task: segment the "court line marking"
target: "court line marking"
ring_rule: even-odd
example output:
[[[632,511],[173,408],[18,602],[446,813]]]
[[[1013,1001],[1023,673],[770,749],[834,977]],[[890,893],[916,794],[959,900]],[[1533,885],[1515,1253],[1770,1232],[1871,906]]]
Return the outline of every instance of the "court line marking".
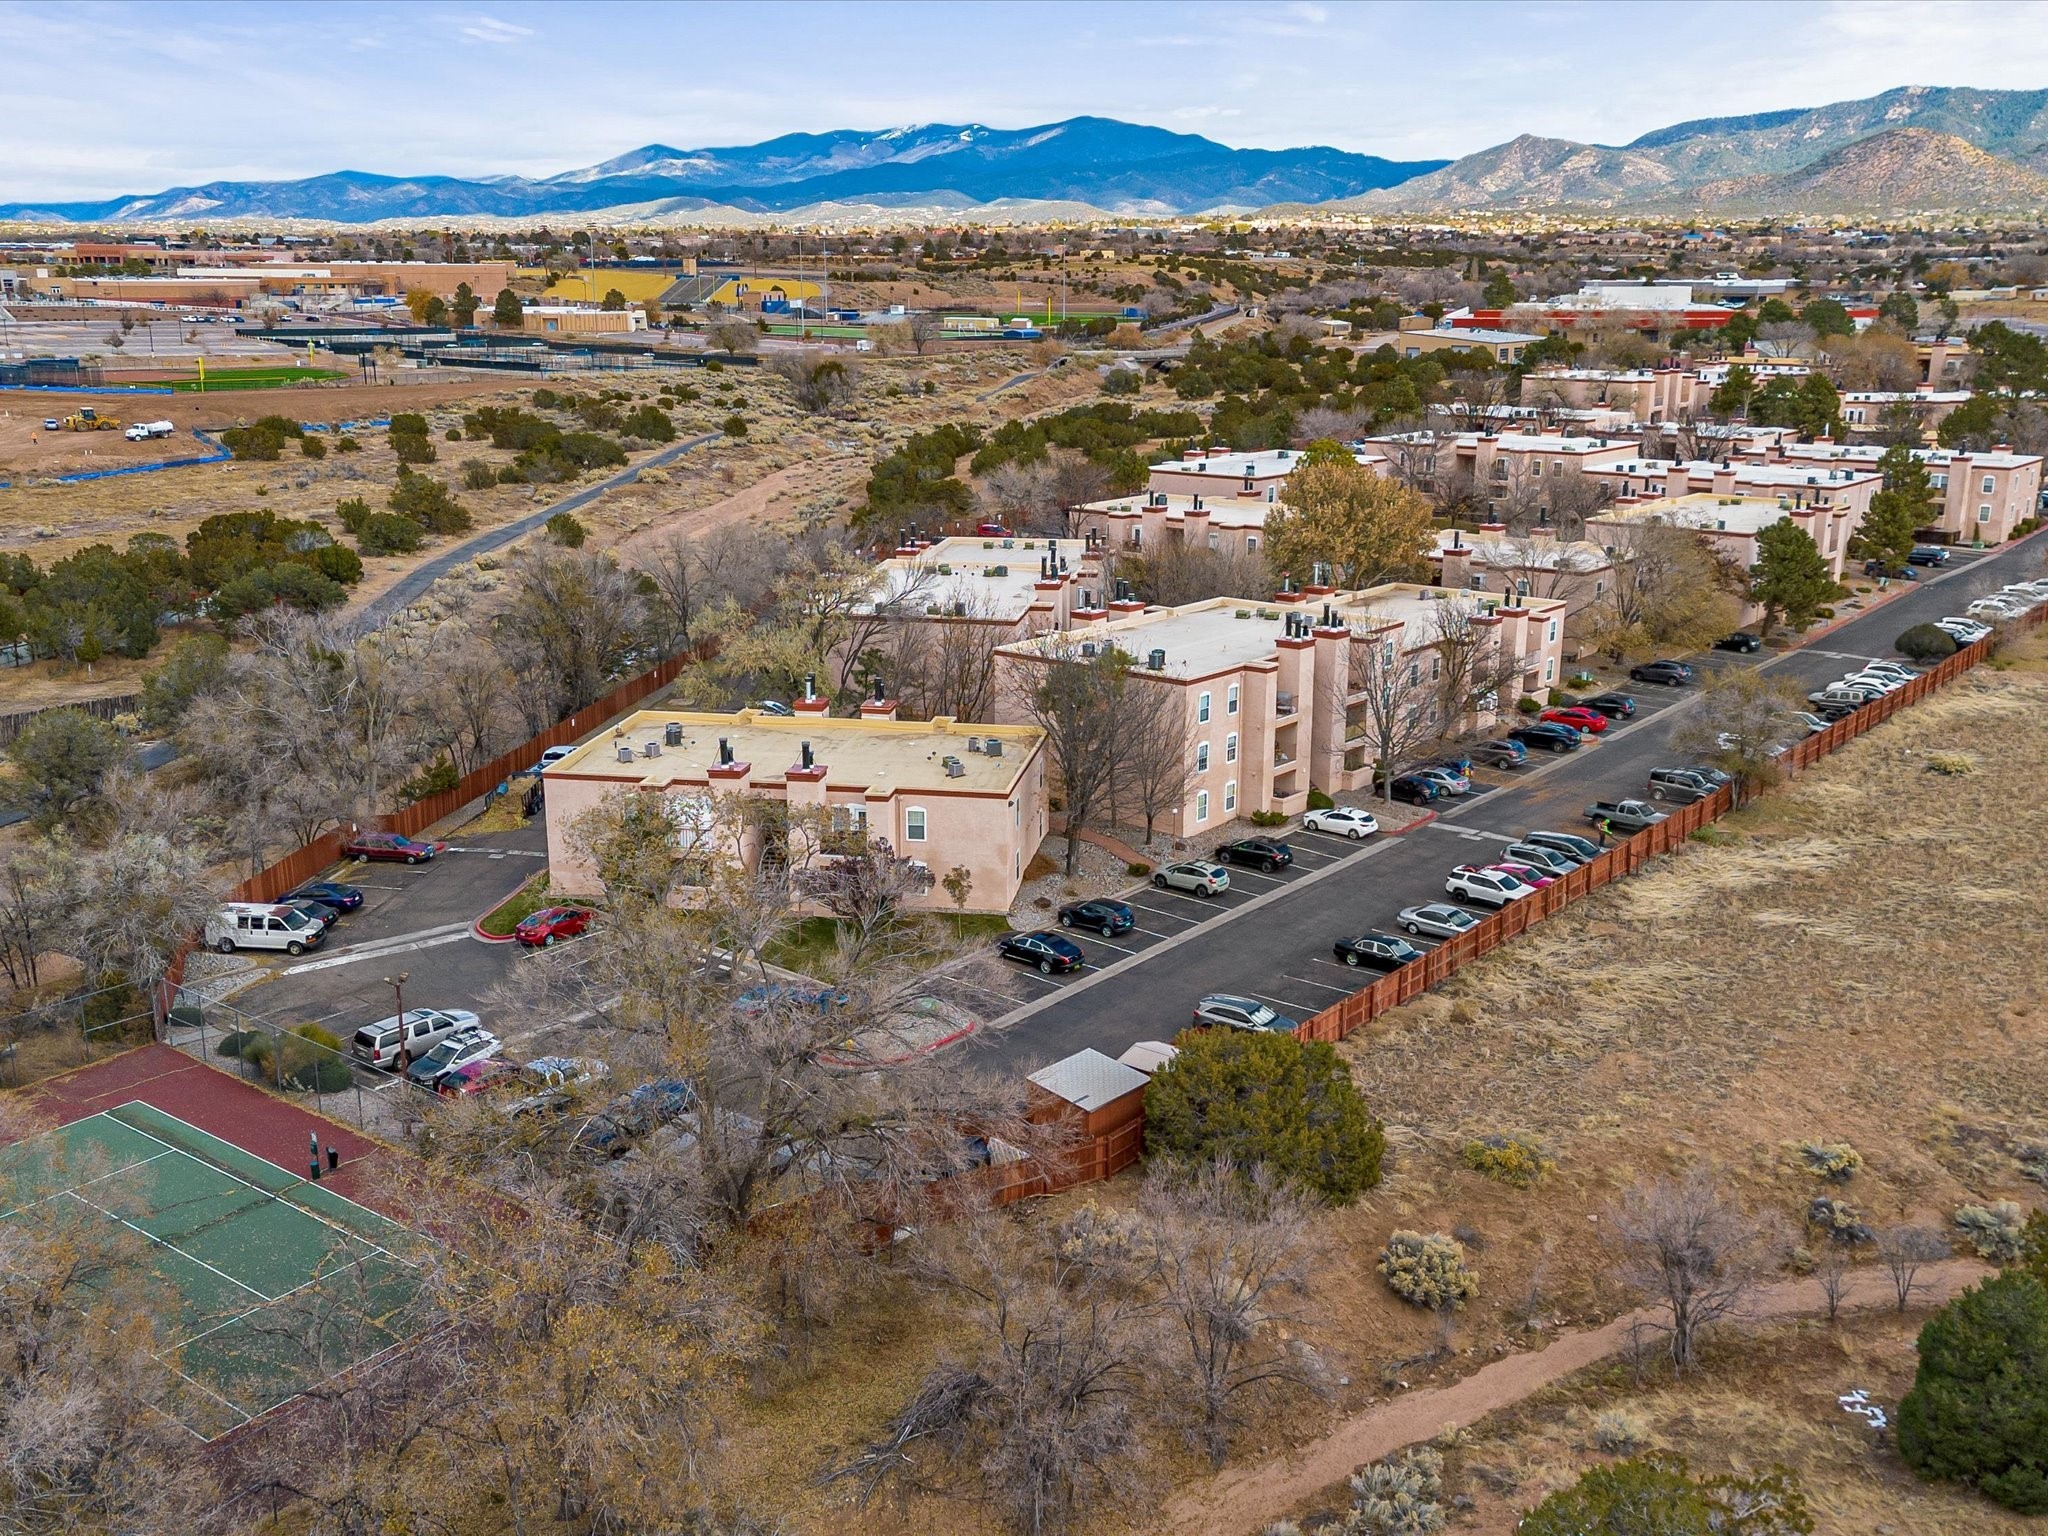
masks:
[[[266,1305],[275,1298],[232,1276],[163,1238],[159,1237],[112,1211],[100,1206],[73,1191],[65,1191],[68,1196],[90,1209],[135,1231],[153,1245],[178,1254],[232,1284],[260,1298]]]

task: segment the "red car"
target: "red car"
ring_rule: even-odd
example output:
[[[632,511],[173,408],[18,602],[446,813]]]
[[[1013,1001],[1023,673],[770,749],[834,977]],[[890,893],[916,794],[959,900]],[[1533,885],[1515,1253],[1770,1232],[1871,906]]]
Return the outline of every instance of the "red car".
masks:
[[[1011,531],[999,523],[983,522],[976,525],[976,534],[983,537],[1000,538],[1009,538],[1014,536]]]
[[[594,917],[590,910],[577,907],[557,906],[536,911],[515,925],[514,934],[522,944],[537,947],[551,945],[559,938],[573,937],[586,933]]]
[[[1577,706],[1552,708],[1542,711],[1539,717],[1544,722],[1567,725],[1595,734],[1603,733],[1610,723],[1607,716],[1593,709]]]
[[[520,1081],[520,1069],[509,1062],[494,1058],[485,1058],[464,1063],[441,1075],[434,1083],[434,1091],[442,1097],[474,1096]]]
[[[419,841],[394,833],[371,831],[359,833],[342,844],[342,851],[345,855],[371,861],[403,862],[409,865],[431,860],[449,846],[444,842]]]
[[[1523,884],[1539,889],[1555,882],[1556,876],[1533,866],[1514,862],[1500,862],[1486,865],[1486,869],[1511,875]]]

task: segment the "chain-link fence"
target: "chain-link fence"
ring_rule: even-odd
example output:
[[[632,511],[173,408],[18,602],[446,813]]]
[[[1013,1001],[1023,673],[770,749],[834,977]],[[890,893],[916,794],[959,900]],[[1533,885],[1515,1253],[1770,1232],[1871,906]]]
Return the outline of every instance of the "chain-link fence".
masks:
[[[411,1136],[435,1094],[402,1076],[366,1064],[349,1053],[348,1042],[317,1025],[284,1026],[229,1001],[209,999],[196,990],[180,986],[164,1026],[164,1042],[322,1114],[384,1138],[401,1139]]]
[[[0,1017],[0,1086],[18,1087],[24,1079],[23,1063],[43,1042],[55,1047],[55,1066],[82,1065],[104,1055],[154,1039],[155,1021],[146,998],[124,982],[38,1004]],[[46,1072],[53,1063],[46,1059],[41,1068]]]

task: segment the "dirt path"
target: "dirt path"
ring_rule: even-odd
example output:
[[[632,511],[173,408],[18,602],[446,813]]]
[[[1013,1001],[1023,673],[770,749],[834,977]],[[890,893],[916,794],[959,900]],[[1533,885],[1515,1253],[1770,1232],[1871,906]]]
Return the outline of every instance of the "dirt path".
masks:
[[[865,454],[850,451],[788,465],[723,498],[698,506],[666,511],[621,541],[618,548],[628,554],[644,550],[676,533],[695,536],[729,524],[752,521],[771,524],[791,516],[803,502],[832,490],[846,490],[867,476],[871,461]]]
[[[1435,1437],[1448,1426],[1466,1426],[1626,1348],[1632,1327],[1650,1316],[1647,1311],[1628,1314],[1591,1331],[1562,1334],[1540,1351],[1507,1356],[1450,1385],[1407,1394],[1351,1418],[1329,1434],[1281,1460],[1221,1473],[1212,1483],[1177,1496],[1165,1506],[1163,1528],[1175,1536],[1228,1536],[1257,1531],[1312,1496],[1348,1477],[1358,1466]],[[1824,1311],[1818,1283],[1809,1279],[1777,1283],[1761,1291],[1747,1321],[1763,1324]],[[1976,1261],[1954,1260],[1927,1267],[1920,1277],[1926,1288],[1915,1304],[1942,1303],[1991,1271]],[[1888,1276],[1874,1267],[1855,1272],[1843,1306],[1861,1311],[1895,1304]]]

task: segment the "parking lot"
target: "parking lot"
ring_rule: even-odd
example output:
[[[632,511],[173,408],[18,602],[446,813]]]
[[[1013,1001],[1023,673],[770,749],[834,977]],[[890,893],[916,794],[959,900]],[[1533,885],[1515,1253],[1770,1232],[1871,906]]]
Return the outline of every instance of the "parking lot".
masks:
[[[1081,941],[1091,966],[1076,976],[1045,981],[1034,975],[1007,991],[1039,993],[993,1021],[977,1046],[1005,1070],[1029,1071],[1087,1046],[1115,1056],[1136,1040],[1169,1040],[1191,1022],[1196,999],[1211,992],[1252,996],[1290,1018],[1303,1019],[1367,984],[1377,973],[1345,967],[1332,950],[1337,939],[1372,930],[1392,932],[1403,907],[1448,900],[1444,878],[1457,863],[1485,863],[1533,829],[1589,834],[1583,811],[1592,800],[1643,796],[1650,769],[1684,761],[1668,744],[1700,689],[1628,684],[1639,711],[1567,755],[1534,752],[1520,770],[1476,770],[1474,794],[1437,805],[1437,818],[1399,835],[1377,837],[1355,852],[1344,851],[1317,875],[1297,875],[1264,895],[1232,894],[1216,915],[1171,934],[1166,923],[1141,914],[1140,926],[1158,932],[1126,955],[1109,954],[1099,937]],[[1798,650],[1758,655],[1712,652],[1686,658],[1702,671],[1756,666],[1792,682],[1803,695],[1872,660],[1898,658],[1890,642],[1911,625],[1962,611],[1972,598],[2039,568],[2039,539],[1993,555],[1958,551],[1950,565],[1905,593]],[[1323,851],[1324,837],[1293,828],[1284,833],[1305,866]],[[1195,900],[1161,903],[1154,894],[1146,902],[1174,910]],[[1410,941],[1425,949],[1438,941],[1419,936]]]

